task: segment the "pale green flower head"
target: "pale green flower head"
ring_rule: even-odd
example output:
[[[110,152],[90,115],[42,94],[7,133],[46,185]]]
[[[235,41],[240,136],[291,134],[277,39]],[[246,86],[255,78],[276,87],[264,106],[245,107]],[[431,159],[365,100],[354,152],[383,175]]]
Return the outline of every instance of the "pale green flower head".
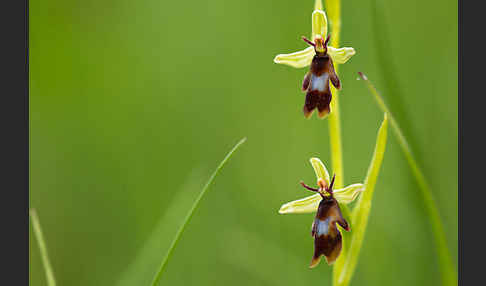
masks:
[[[300,199],[286,203],[287,204],[282,205],[279,211],[280,214],[297,213],[309,213],[316,212],[319,204],[322,199],[321,194],[329,196],[331,194],[326,193],[326,189],[331,187],[332,183],[328,172],[324,164],[317,158],[310,158],[311,163],[317,178],[318,189],[313,189],[302,183],[304,187],[319,192],[319,193]],[[353,184],[343,188],[332,190],[332,194],[339,204],[346,204],[350,203],[356,199],[360,193],[364,191],[364,185],[359,183],[357,184]]]
[[[288,65],[295,68],[301,68],[309,66],[315,54],[315,51],[313,47],[307,47],[306,49],[292,53],[286,54],[279,54],[274,59],[275,63]],[[326,13],[322,10],[322,6],[316,4],[321,1],[316,1],[315,11],[312,14],[312,40],[313,42],[318,34],[322,39],[326,39],[328,30],[328,26]],[[344,64],[356,53],[353,47],[336,48],[328,45],[327,52],[335,64]]]

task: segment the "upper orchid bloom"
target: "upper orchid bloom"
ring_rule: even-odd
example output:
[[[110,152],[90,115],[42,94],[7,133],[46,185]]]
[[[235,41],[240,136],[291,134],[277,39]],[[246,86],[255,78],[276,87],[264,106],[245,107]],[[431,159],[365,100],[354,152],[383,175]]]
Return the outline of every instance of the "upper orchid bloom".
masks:
[[[279,54],[274,58],[274,62],[280,64],[285,64],[297,68],[301,68],[309,66],[315,54],[314,47],[311,46],[303,50],[288,54]],[[320,38],[325,39],[327,38],[327,17],[325,13],[320,7],[317,7],[312,14],[312,41],[314,42],[316,38],[320,36]],[[334,48],[336,47],[329,46],[327,52],[335,64],[345,64],[356,52],[352,47]]]

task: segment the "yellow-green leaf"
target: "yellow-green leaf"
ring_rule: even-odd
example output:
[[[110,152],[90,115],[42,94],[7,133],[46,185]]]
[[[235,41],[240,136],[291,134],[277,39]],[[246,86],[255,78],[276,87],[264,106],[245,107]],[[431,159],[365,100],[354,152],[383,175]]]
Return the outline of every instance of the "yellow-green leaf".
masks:
[[[274,59],[274,62],[278,64],[283,64],[288,65],[295,68],[302,68],[310,65],[311,62],[315,54],[314,48],[313,47],[309,47],[305,49],[300,51],[288,54],[281,54],[277,55]]]
[[[330,183],[330,177],[328,172],[325,166],[321,161],[320,159],[313,157],[315,158],[311,158],[310,161],[315,172],[316,176],[319,182],[319,179],[323,179],[328,187]]]
[[[279,212],[280,214],[299,213],[309,213],[316,212],[319,204],[322,199],[321,194],[316,194],[300,199],[289,202],[281,206]],[[333,191],[334,196],[340,204],[347,204],[353,201],[357,198],[360,193],[364,191],[364,184],[354,184],[341,189],[337,189]]]
[[[311,213],[317,211],[318,206],[322,198],[319,194],[315,194],[298,200],[292,201],[281,206],[280,210],[279,211],[280,214],[299,213]]]
[[[342,204],[346,204],[350,203],[356,199],[360,193],[364,191],[364,185],[362,184],[353,184],[341,189],[337,189],[333,190],[333,195],[336,200],[340,203]]]
[[[316,35],[321,35],[323,39],[325,39],[327,35],[327,18],[325,12],[321,10],[315,10],[312,14],[312,39],[314,42]]]
[[[328,49],[328,53],[332,59],[335,65],[336,64],[343,64],[347,62],[356,52],[354,48],[350,47],[336,48],[329,46]]]

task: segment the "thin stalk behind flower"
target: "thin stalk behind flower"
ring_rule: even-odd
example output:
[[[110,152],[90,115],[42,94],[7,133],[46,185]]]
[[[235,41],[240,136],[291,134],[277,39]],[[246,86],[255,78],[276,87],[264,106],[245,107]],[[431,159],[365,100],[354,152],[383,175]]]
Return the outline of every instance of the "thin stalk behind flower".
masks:
[[[331,108],[332,112],[328,115],[329,129],[330,143],[332,162],[332,168],[337,176],[336,183],[335,182],[337,188],[341,188],[343,186],[344,182],[343,178],[344,174],[342,148],[341,124],[340,119],[339,100],[338,91],[333,87],[331,87],[331,92],[334,96],[331,102]],[[336,63],[335,68],[336,73],[338,73],[338,68]]]
[[[374,153],[370,164],[364,184],[365,186],[365,190],[356,205],[352,212],[352,220],[354,224],[353,232],[350,244],[346,256],[337,261],[339,272],[335,268],[335,272],[333,284],[336,286],[347,286],[350,282],[355,270],[363,243],[368,220],[370,214],[373,195],[374,190],[386,148],[387,139],[388,117],[386,113],[385,114],[384,119],[378,132]]]
[[[332,168],[336,175],[336,183],[335,181],[336,188],[342,188],[344,183],[343,174],[343,161],[342,148],[341,129],[339,107],[339,99],[338,90],[331,85],[331,92],[334,96],[331,102],[331,112],[328,117],[329,125],[330,140],[332,161]],[[331,45],[336,47],[339,45],[340,31],[340,0],[334,1],[326,1],[326,8],[332,27]],[[334,66],[335,72],[338,74],[339,64],[335,62]],[[316,3],[321,2],[320,0],[316,0]],[[315,6],[319,6],[317,3]]]
[[[331,102],[331,112],[328,117],[329,130],[332,166],[337,178],[335,183],[337,188],[342,188],[344,184],[344,174],[342,144],[342,138],[340,114],[339,101],[339,91],[331,85],[331,92],[334,96]],[[340,38],[341,6],[340,0],[330,0],[325,2],[327,14],[330,21],[332,34],[331,41],[332,46],[338,47]],[[333,267],[333,280],[336,280],[337,274],[341,271],[342,263],[338,263],[347,257],[347,250],[350,243],[351,236],[351,232],[343,232],[343,245],[340,256]],[[351,211],[347,205],[342,205],[341,207],[343,215],[352,226],[354,223],[350,215]],[[322,3],[321,0],[316,0],[315,8],[322,7]],[[338,76],[339,64],[336,62],[334,66],[335,71]]]
[[[368,88],[381,110],[389,114],[391,125],[412,172],[419,186],[420,191],[425,204],[426,210],[432,226],[434,235],[436,241],[442,278],[444,285],[448,285],[450,286],[457,285],[457,273],[451,257],[450,252],[447,246],[446,238],[443,226],[440,218],[440,214],[430,187],[424,175],[414,157],[407,141],[400,127],[389,110],[383,99],[373,85],[363,73],[359,72],[360,78],[365,81]]]

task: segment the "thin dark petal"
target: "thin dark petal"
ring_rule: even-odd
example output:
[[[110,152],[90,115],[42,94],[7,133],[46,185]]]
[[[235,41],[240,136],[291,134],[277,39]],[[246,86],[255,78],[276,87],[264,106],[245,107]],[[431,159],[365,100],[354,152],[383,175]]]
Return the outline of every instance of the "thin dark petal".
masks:
[[[302,86],[302,90],[305,91],[308,89],[310,81],[311,75],[311,73],[309,72],[305,75]]]

